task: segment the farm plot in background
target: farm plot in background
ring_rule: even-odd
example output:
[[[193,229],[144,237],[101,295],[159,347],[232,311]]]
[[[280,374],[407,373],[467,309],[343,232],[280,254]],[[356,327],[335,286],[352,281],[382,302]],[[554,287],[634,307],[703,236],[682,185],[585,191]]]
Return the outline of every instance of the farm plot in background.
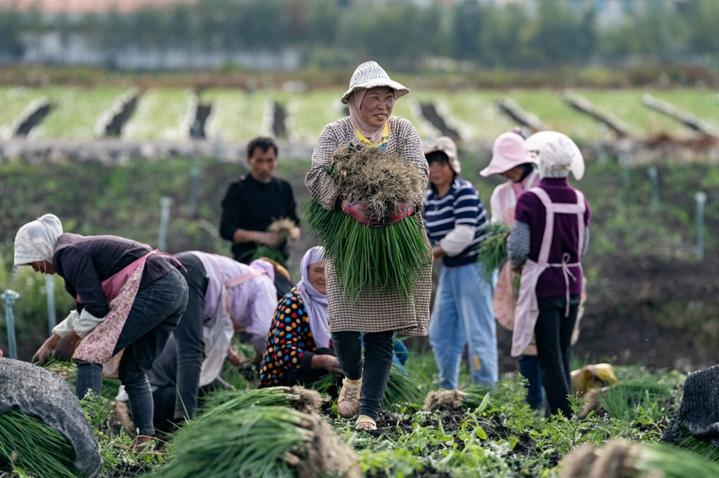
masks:
[[[315,143],[325,125],[345,116],[345,107],[340,100],[343,91],[337,90],[314,90],[306,93],[291,95],[288,99],[287,109],[289,116],[288,127],[291,138],[308,143]]]
[[[69,88],[57,87],[51,87],[43,90],[55,106],[53,110],[42,123],[32,131],[31,137],[39,139],[68,139],[77,140],[94,138],[96,134],[96,126],[103,113],[110,109],[113,103],[126,89],[121,87],[102,87],[89,89],[76,87]]]
[[[465,140],[474,141],[492,142],[498,135],[510,129],[516,125],[499,112],[496,105],[496,101],[503,96],[500,92],[490,92],[471,90],[450,94],[443,94],[439,91],[434,95],[437,102],[446,105],[451,114],[448,120],[456,125]]]
[[[136,111],[124,129],[123,137],[129,140],[183,141],[189,139],[189,129],[194,111],[191,107],[193,103],[193,92],[189,89],[175,88],[149,89],[139,100]]]
[[[234,89],[212,89],[203,92],[201,96],[204,103],[212,103],[212,109],[206,129],[209,139],[221,139],[228,142],[244,142],[256,136],[271,135],[271,124],[270,119],[272,95],[268,90],[261,90],[251,93],[244,90]]]
[[[655,91],[626,89],[624,90],[608,90],[604,91],[592,90],[582,90],[578,92],[596,106],[604,111],[611,113],[627,124],[631,131],[638,137],[644,138],[664,133],[668,133],[677,138],[687,138],[692,136],[693,132],[669,118],[653,111],[643,105],[642,98],[645,92],[654,95]]]
[[[442,134],[438,120],[457,132],[463,141],[474,143],[491,143],[496,136],[514,126],[514,122],[499,111],[496,101],[511,97],[527,112],[535,115],[549,128],[563,131],[580,142],[611,141],[615,138],[611,131],[588,116],[573,109],[564,99],[560,90],[544,89],[469,90],[454,91],[418,89],[396,102],[394,113],[413,122],[423,139],[432,139]],[[269,135],[297,143],[313,144],[326,124],[344,116],[346,108],[339,100],[343,90],[334,88],[298,92],[275,89],[248,90],[233,88],[211,88],[200,92],[199,101],[212,106],[205,130],[209,139],[241,144],[256,136]],[[103,86],[94,88],[67,87],[24,88],[0,87],[3,108],[0,112],[0,139],[8,139],[19,118],[34,100],[46,98],[53,104],[53,110],[30,132],[30,139],[55,140],[91,140],[96,137],[97,122],[129,87]],[[719,130],[719,96],[715,92],[699,89],[619,89],[613,90],[580,89],[568,91],[584,98],[600,111],[608,113],[627,125],[630,134],[639,140],[664,134],[677,139],[689,139],[695,133],[680,123],[645,106],[642,97],[647,93],[699,118],[713,128]],[[136,109],[129,118],[122,135],[125,139],[139,141],[188,141],[198,98],[190,88],[152,88],[141,95]]]
[[[651,91],[651,94],[659,98],[672,103],[673,105],[712,123],[715,127],[719,128],[719,94],[716,90],[693,89],[673,89],[671,90],[661,90]]]
[[[39,99],[46,95],[46,91],[42,89],[38,89],[21,87],[0,87],[0,101],[2,105],[0,109],[0,140],[8,138],[12,133],[11,128],[13,127],[16,120],[30,104],[34,100]]]
[[[588,117],[574,110],[564,102],[558,91],[550,90],[536,90],[520,89],[506,91],[504,95],[513,97],[525,110],[536,115],[550,128],[561,131],[580,141],[594,141],[607,140],[611,138],[611,134],[597,123]]]

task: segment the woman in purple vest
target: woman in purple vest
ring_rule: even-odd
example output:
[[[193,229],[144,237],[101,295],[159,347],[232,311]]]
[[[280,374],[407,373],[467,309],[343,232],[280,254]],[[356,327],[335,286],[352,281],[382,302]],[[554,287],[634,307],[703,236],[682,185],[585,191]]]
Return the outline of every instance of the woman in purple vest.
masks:
[[[512,356],[518,356],[530,342],[534,332],[549,409],[552,414],[561,412],[568,418],[572,413],[568,397],[571,382],[569,365],[572,334],[576,320],[583,280],[581,259],[587,249],[590,209],[582,193],[571,186],[566,179],[570,172],[579,180],[584,174],[584,164],[582,154],[574,142],[564,134],[548,131],[538,133],[527,139],[525,147],[538,161],[541,180],[538,186],[527,191],[518,198],[515,214],[515,221],[508,240],[508,255],[514,269],[522,272],[515,316],[515,326],[513,335]]]

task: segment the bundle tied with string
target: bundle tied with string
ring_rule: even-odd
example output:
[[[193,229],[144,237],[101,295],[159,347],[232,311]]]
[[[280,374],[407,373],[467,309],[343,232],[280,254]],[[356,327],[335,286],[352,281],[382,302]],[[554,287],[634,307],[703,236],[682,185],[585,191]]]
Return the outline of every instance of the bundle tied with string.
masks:
[[[408,161],[374,147],[343,145],[335,151],[329,170],[334,179],[341,198],[352,204],[361,204],[370,224],[363,224],[337,207],[331,210],[324,209],[315,199],[309,202],[307,210],[307,221],[318,235],[323,243],[327,257],[332,261],[344,295],[351,299],[356,299],[362,291],[373,290],[393,291],[403,295],[409,294],[416,282],[419,273],[431,260],[421,224],[416,216],[410,215],[396,222],[391,220],[408,206],[417,209],[422,203],[425,184],[421,172]]]

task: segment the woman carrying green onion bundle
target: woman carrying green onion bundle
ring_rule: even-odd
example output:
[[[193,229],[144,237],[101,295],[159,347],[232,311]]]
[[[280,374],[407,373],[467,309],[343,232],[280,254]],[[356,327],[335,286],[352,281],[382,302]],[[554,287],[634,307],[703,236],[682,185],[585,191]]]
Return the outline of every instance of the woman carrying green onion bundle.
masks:
[[[370,248],[367,241],[355,248],[346,246],[343,252],[356,255],[337,265],[331,246],[325,240],[325,247],[328,253],[326,269],[329,318],[333,344],[345,376],[339,398],[338,408],[341,415],[349,418],[360,412],[356,425],[358,429],[375,429],[392,362],[392,339],[395,331],[408,335],[426,335],[431,291],[431,260],[420,216],[415,212],[420,204],[427,177],[427,164],[423,155],[419,134],[407,120],[391,116],[395,100],[409,92],[406,87],[391,79],[376,62],[370,61],[359,65],[351,78],[349,88],[342,97],[342,102],[349,105],[349,116],[327,125],[321,134],[313,154],[312,166],[306,177],[306,184],[315,203],[328,215],[341,211],[356,222],[362,226],[362,231],[353,230],[369,241],[396,224],[403,228],[396,236],[394,254],[360,281],[353,281],[354,265],[358,269],[373,259],[387,254],[387,248]],[[339,147],[375,148],[382,153],[396,156],[401,163],[415,171],[420,179],[412,192],[420,198],[416,204],[405,204],[383,217],[373,214],[368,203],[349,201],[347,191],[340,190],[341,181],[333,167],[333,160]],[[394,275],[397,287],[376,287],[376,278]],[[410,270],[402,270],[402,264],[412,263]],[[410,237],[419,239],[419,243],[402,240]],[[361,357],[364,345],[364,365]]]

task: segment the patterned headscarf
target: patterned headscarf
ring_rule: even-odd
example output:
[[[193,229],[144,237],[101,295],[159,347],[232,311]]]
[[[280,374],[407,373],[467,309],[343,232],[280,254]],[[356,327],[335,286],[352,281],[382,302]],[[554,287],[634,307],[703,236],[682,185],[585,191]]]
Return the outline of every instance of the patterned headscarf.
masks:
[[[328,310],[327,296],[317,291],[312,285],[309,280],[309,269],[312,264],[324,261],[325,257],[324,248],[319,245],[308,250],[302,258],[300,267],[301,279],[297,287],[306,311],[309,313],[309,324],[315,344],[318,348],[328,348],[330,341]]]
[[[16,234],[14,245],[14,266],[25,265],[39,261],[47,261],[51,262],[54,254],[54,250],[59,236],[63,234],[63,229],[62,224],[59,218],[52,214],[46,214],[36,220],[28,223],[22,226]]]

